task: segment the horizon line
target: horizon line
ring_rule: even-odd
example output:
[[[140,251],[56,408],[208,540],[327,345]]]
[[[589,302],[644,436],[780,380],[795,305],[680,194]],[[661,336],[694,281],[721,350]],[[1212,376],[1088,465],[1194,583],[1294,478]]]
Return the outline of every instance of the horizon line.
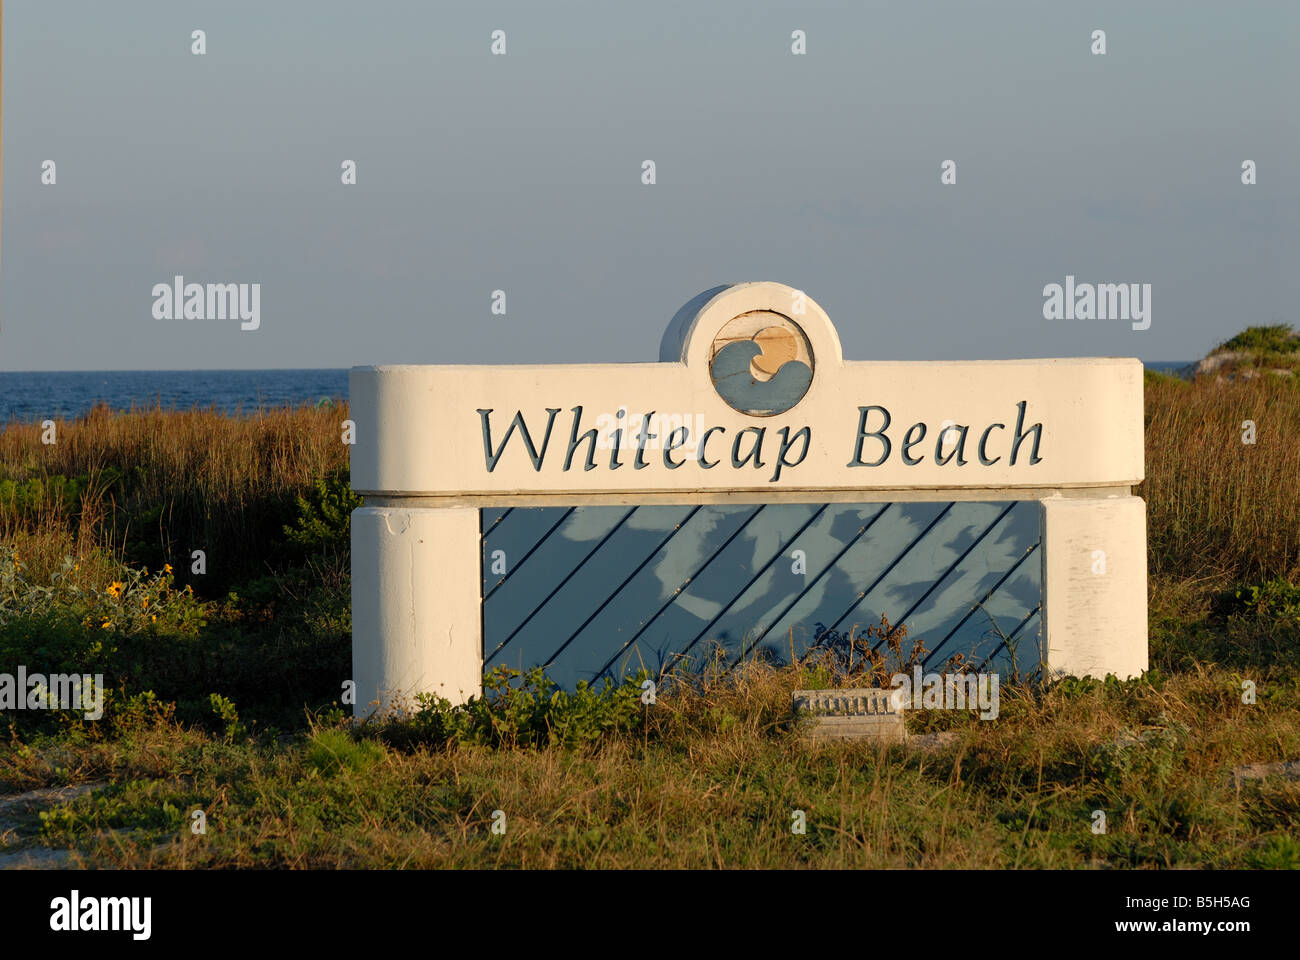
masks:
[[[236,367],[142,368],[105,368],[26,370],[0,370],[0,377],[7,374],[140,373],[221,373],[294,372],[349,372],[355,368],[389,364],[373,364],[359,363],[348,367]],[[1199,358],[1183,360],[1148,360],[1136,357],[1144,365],[1156,364],[1187,365],[1199,362]],[[1051,359],[1113,359],[1109,357],[1035,357],[1010,359],[1042,360]],[[963,362],[947,360],[921,361],[877,361],[847,361],[852,362],[899,362],[936,363]],[[536,363],[525,361],[485,365],[548,365],[548,362]],[[444,361],[436,365],[472,364],[472,361]],[[643,364],[663,361],[621,361],[630,364]],[[1009,358],[978,358],[982,361]],[[620,361],[606,361],[616,363]]]

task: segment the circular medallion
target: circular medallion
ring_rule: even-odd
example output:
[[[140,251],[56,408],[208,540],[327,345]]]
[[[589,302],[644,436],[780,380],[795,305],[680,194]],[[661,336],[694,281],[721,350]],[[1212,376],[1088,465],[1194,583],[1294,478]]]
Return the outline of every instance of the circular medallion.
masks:
[[[711,379],[717,393],[730,407],[744,414],[760,417],[772,416],[788,411],[800,401],[811,385],[814,361],[808,338],[798,324],[784,315],[764,309],[741,314],[725,324],[713,341],[709,359]]]

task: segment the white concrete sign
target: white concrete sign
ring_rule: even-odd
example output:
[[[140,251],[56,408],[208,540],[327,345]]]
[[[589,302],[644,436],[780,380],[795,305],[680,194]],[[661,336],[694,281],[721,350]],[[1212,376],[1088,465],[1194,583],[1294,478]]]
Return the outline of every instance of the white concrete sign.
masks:
[[[831,320],[810,297],[778,283],[744,283],[699,296],[672,319],[657,363],[562,365],[405,365],[358,367],[351,371],[352,486],[368,500],[353,516],[353,634],[358,716],[430,691],[458,703],[480,692],[483,661],[480,507],[613,504],[818,503],[856,501],[1038,501],[1042,511],[1042,616],[1046,665],[1052,673],[1133,676],[1147,667],[1145,509],[1130,489],[1143,479],[1143,368],[1137,359],[1068,359],[944,362],[845,361]]]

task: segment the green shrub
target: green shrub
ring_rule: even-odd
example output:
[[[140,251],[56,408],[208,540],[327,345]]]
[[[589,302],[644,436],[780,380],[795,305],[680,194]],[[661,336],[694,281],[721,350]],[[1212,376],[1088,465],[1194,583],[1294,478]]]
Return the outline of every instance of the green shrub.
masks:
[[[642,721],[641,685],[649,676],[644,669],[616,684],[607,677],[598,689],[581,680],[572,693],[560,690],[539,666],[525,672],[498,667],[483,676],[484,695],[458,707],[437,695],[423,694],[416,697],[418,709],[410,720],[393,722],[381,729],[381,735],[390,740],[412,740],[439,745],[462,743],[514,746],[575,745],[593,742],[609,732],[630,731]]]
[[[100,588],[84,588],[77,584],[78,561],[67,556],[46,584],[28,579],[24,565],[16,555],[6,552],[0,555],[0,629],[17,620],[53,617],[63,621],[79,621],[85,629],[109,631],[116,636],[133,635],[161,626],[193,634],[203,623],[203,607],[194,598],[191,589],[176,590],[170,565],[157,575],[127,567],[120,567],[121,580],[114,580]],[[5,647],[0,642],[0,657]]]
[[[1164,784],[1184,765],[1189,731],[1185,725],[1170,721],[1162,714],[1163,725],[1150,728],[1136,734],[1128,729],[1123,729],[1117,738],[1096,748],[1094,754],[1101,778],[1117,788],[1136,783]]]
[[[232,742],[242,739],[246,734],[246,728],[241,724],[235,704],[230,700],[214,692],[209,698],[213,713],[223,722],[226,741]]]
[[[285,525],[284,532],[289,542],[307,553],[348,553],[350,549],[350,517],[353,510],[364,505],[364,498],[354,493],[351,488],[348,473],[345,469],[315,481],[315,491],[311,498],[297,497],[298,515],[293,525]]]
[[[1249,612],[1271,619],[1282,621],[1294,621],[1300,626],[1300,585],[1293,584],[1283,578],[1276,578],[1265,583],[1253,585],[1245,585],[1236,589],[1233,594],[1234,606],[1238,612]]]
[[[1144,387],[1150,387],[1158,385],[1169,384],[1175,387],[1190,387],[1190,381],[1180,376],[1164,372],[1146,369],[1144,373]]]
[[[1246,854],[1245,859],[1246,865],[1255,869],[1275,869],[1296,870],[1300,869],[1300,842],[1288,835],[1282,834],[1266,838],[1257,849]]]
[[[37,517],[45,510],[73,514],[79,507],[88,485],[88,476],[70,478],[60,475],[45,478],[31,477],[24,481],[0,478],[0,515],[9,516],[15,519],[29,519]]]
[[[111,729],[115,736],[122,737],[134,734],[143,734],[166,726],[174,721],[175,704],[160,700],[153,691],[149,690],[120,699],[111,715]]]
[[[383,746],[371,740],[357,740],[346,731],[338,729],[321,729],[314,733],[308,746],[306,756],[306,765],[324,776],[331,776],[344,769],[354,772],[360,772],[384,759],[385,753]]]
[[[1250,326],[1223,343],[1218,349],[1225,350],[1270,354],[1286,354],[1300,351],[1300,337],[1289,324]]]

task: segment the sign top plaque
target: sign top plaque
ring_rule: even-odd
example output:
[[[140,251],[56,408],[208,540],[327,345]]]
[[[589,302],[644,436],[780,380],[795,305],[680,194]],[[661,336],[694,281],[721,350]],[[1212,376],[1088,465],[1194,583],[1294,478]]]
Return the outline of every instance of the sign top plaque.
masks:
[[[964,489],[1039,496],[1056,488],[1129,487],[1143,479],[1142,365],[1137,359],[1066,359],[939,362],[845,361],[831,320],[811,297],[784,284],[765,282],[717,287],[693,299],[670,322],[657,363],[376,366],[353,368],[350,385],[357,431],[352,457],[353,488],[368,495],[452,497],[466,502],[615,501],[621,496],[743,491],[794,493]]]

